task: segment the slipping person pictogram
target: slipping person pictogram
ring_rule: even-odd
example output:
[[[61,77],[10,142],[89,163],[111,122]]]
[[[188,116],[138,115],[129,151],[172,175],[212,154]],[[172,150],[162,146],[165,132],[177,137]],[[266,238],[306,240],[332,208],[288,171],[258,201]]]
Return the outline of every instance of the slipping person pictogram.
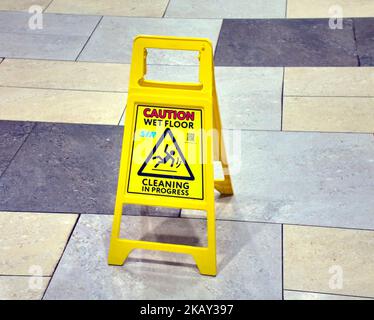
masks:
[[[171,163],[170,166],[173,167],[175,162],[175,157],[174,159],[175,151],[173,150],[169,152],[168,149],[169,145],[167,143],[164,150],[164,152],[166,155],[165,157],[157,156],[156,156],[152,158],[153,160],[158,159],[159,159],[159,163],[158,161],[157,164],[155,164],[154,168],[156,168],[161,164],[166,164],[170,159]]]
[[[169,128],[167,128],[158,140],[141,167],[138,171],[138,176],[143,176],[165,178],[185,180],[195,180],[194,176],[174,136]],[[165,146],[162,150],[163,144]]]

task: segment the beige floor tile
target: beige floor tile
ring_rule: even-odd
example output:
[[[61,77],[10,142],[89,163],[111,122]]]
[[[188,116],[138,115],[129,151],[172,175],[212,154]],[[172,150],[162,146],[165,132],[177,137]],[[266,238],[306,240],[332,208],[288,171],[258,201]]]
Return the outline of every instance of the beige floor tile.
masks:
[[[31,6],[36,5],[40,6],[44,9],[49,4],[51,0],[2,0],[0,2],[0,10],[19,11],[28,11]]]
[[[284,290],[284,300],[372,300],[371,298],[351,297],[353,296],[338,295],[324,294],[318,293],[306,292],[294,291]]]
[[[0,87],[0,98],[1,102],[0,115],[1,120],[39,121],[50,122],[80,123],[93,124],[104,124],[117,125],[120,119],[126,104],[127,93],[119,93],[95,92],[42,89],[30,89],[20,88]]]
[[[374,68],[368,67],[343,67],[320,67],[316,68],[308,67],[294,67],[290,68],[285,68],[284,81],[284,96],[291,96],[350,96],[355,97],[359,96],[364,97],[374,97]]]
[[[357,296],[368,297],[374,297],[374,231],[368,231],[298,226],[292,226],[286,225],[284,228],[284,277],[285,289]]]
[[[50,279],[49,277],[36,277],[14,276],[0,276],[0,300],[40,300],[42,297]]]
[[[166,9],[169,0],[144,0],[140,1],[136,0],[54,0],[45,12],[47,12],[77,14],[102,15],[127,16],[150,17],[162,17]]]
[[[340,6],[343,11],[343,17],[374,17],[374,1],[370,0],[312,0],[314,1],[306,0],[288,0],[287,7],[287,18],[327,18],[331,17],[334,12],[334,8],[330,9],[333,6]],[[333,10],[330,13],[329,9]]]
[[[51,276],[56,265],[62,253],[77,218],[76,214],[50,214],[28,213],[6,212],[0,212],[0,275]]]
[[[283,105],[283,130],[288,131],[310,131],[333,132],[361,132],[370,133],[374,132],[374,98],[330,97],[285,97]]]
[[[124,64],[102,63],[73,62],[67,61],[33,60],[15,59],[5,59],[0,67],[0,86],[8,86],[38,88],[62,89],[81,90],[117,92],[128,92],[128,82],[130,69],[130,65]]]

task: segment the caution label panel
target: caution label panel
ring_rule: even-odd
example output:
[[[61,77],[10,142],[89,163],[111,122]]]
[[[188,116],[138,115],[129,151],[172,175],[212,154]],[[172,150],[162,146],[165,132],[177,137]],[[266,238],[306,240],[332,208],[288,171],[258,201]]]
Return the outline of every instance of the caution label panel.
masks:
[[[136,110],[135,130],[130,162],[130,171],[127,191],[131,193],[146,194],[160,196],[196,199],[204,199],[203,188],[203,150],[202,127],[202,110],[197,108],[168,107],[137,105]]]

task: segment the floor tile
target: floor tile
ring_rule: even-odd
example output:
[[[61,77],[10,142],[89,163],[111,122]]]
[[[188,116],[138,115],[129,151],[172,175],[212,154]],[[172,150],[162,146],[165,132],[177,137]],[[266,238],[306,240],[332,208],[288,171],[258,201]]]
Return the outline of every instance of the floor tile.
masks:
[[[166,19],[144,18],[104,17],[80,56],[78,60],[85,61],[118,62],[127,63],[131,63],[131,50],[134,37],[140,34],[158,34],[174,36],[203,37],[210,39],[215,46],[220,30],[221,24],[221,20],[215,19]],[[197,53],[193,61],[190,53],[184,52],[168,52],[162,50],[148,56],[148,63],[165,64],[171,64],[175,63],[186,64],[198,64]]]
[[[29,27],[29,21],[31,14],[24,12],[0,12],[0,25],[1,33],[10,33],[34,35],[65,36],[70,36],[72,37],[79,36],[88,38],[101,18],[100,16],[83,16],[77,15],[43,14],[43,24],[42,29],[38,29],[34,30]]]
[[[0,120],[7,120],[34,121],[58,122],[100,124],[118,124],[125,106],[127,97],[126,93],[91,92],[85,91],[56,90],[48,89],[39,89],[0,87],[0,95],[2,102],[2,107],[0,110]]]
[[[7,211],[23,211],[85,213],[105,213],[109,214],[113,212],[117,181],[119,161],[123,127],[113,126],[105,126],[62,124],[51,124],[39,123],[34,129],[27,142],[20,151],[0,181],[0,210]]]
[[[49,277],[36,277],[14,276],[0,276],[0,300],[40,300],[42,297],[50,279]]]
[[[57,270],[46,293],[45,299],[193,299],[281,299],[281,237],[279,225],[257,224],[219,221],[217,227],[217,247],[218,273],[217,277],[200,276],[191,256],[149,251],[134,251],[122,267],[107,266],[107,256],[112,220],[110,216],[85,215],[81,217]],[[205,229],[204,220],[188,219],[137,217],[125,217],[123,227],[129,238],[156,239],[160,241],[181,242],[199,246]]]
[[[0,212],[0,227],[2,238],[0,245],[0,274],[5,275],[22,275],[51,276],[59,260],[71,232],[77,219],[77,215],[71,214],[50,214],[7,212]]]
[[[215,73],[218,98],[223,127],[230,129],[275,130],[280,130],[281,126],[281,108],[282,84],[283,70],[280,68],[251,68],[229,67],[217,67]]]
[[[353,230],[349,230],[330,228],[321,228],[298,226],[284,226],[284,285],[285,289],[352,295],[353,296],[374,297],[374,231]]]
[[[0,210],[21,211],[98,213],[113,214],[117,182],[123,127],[113,126],[94,125],[52,124],[38,123],[29,138],[20,151],[12,164],[0,180]],[[144,215],[179,216],[181,209],[176,209],[140,207],[125,207],[124,214],[129,215]],[[1,121],[0,128],[5,122]]]
[[[128,92],[128,82],[130,69],[130,65],[126,64],[94,63],[63,61],[37,60],[11,59],[7,59],[1,64],[0,73],[0,86],[9,86],[35,88],[64,89],[77,90],[102,91],[123,92]]]
[[[374,97],[374,93],[373,89],[374,85],[374,68],[364,67],[359,68],[355,67],[346,67],[342,68],[336,67],[327,67],[307,68],[303,67],[299,68],[295,67],[296,68],[285,68],[284,85],[284,96],[295,96],[304,97],[308,96],[327,97],[359,97]]]
[[[34,123],[21,122],[23,123],[17,122],[3,121],[0,126],[0,176],[1,176],[10,163],[10,162],[32,129]]]
[[[51,1],[52,0],[37,0],[39,1],[31,0],[2,0],[0,3],[0,10],[22,11],[28,11],[31,6],[36,5],[37,5],[45,9],[47,6]]]
[[[57,35],[59,36],[23,34],[10,33],[0,33],[0,43],[6,43],[6,45],[0,47],[0,56],[7,57],[18,58],[41,59],[75,60],[87,39],[86,37],[78,36],[65,36]]]
[[[154,17],[162,17],[168,4],[168,0],[145,0],[141,1],[133,0],[54,0],[45,12],[77,14],[104,15],[125,16]]]
[[[354,1],[348,0],[314,0],[313,2],[306,0],[287,0],[287,18],[328,18],[334,15],[334,14],[338,8],[342,10],[343,17],[369,17],[374,15],[374,5],[373,1],[369,0],[358,0]],[[337,6],[336,10],[333,8]]]
[[[240,0],[239,1],[209,0],[202,1],[196,0],[170,0],[165,16],[167,17],[190,18],[284,18],[286,10],[286,0],[254,0],[250,1]]]
[[[284,299],[287,300],[372,300],[371,298],[367,298],[355,297],[343,295],[337,295],[325,294],[317,293],[305,292],[295,291],[285,290],[284,293]]]
[[[215,67],[215,73],[220,111],[223,127],[231,129],[249,129],[272,130],[280,130],[281,126],[281,106],[282,84],[283,72],[282,68],[267,68]],[[148,75],[149,79],[162,81],[191,82],[196,82],[198,78],[198,69],[192,66],[169,66],[151,65],[148,69]]]
[[[29,29],[29,24],[30,14],[19,12],[0,12],[0,28],[2,31],[0,34],[0,42],[7,44],[0,47],[0,57],[21,58],[70,60],[75,60],[100,18],[96,16],[76,16],[47,14],[43,14],[43,28],[35,30]]]
[[[285,97],[283,105],[283,130],[290,131],[309,131],[332,132],[353,132],[374,133],[374,97],[369,98],[353,97]]]
[[[365,19],[354,19],[355,28],[355,32],[357,47],[358,54],[360,59],[361,66],[374,66],[374,18],[369,18]],[[374,7],[374,2],[373,5]]]
[[[351,19],[344,19],[344,29],[329,29],[328,19],[312,19],[308,20],[298,19],[245,20],[232,20],[228,19],[223,22],[215,57],[216,66],[357,66],[357,60]]]
[[[372,134],[348,134],[326,133],[286,132],[225,131],[225,142],[229,156],[235,195],[231,197],[216,196],[216,211],[219,218],[250,221],[273,222],[294,224],[315,225],[355,228],[374,229],[374,199],[372,195],[374,188],[374,139]],[[195,216],[194,212],[190,213],[184,210],[182,216]]]

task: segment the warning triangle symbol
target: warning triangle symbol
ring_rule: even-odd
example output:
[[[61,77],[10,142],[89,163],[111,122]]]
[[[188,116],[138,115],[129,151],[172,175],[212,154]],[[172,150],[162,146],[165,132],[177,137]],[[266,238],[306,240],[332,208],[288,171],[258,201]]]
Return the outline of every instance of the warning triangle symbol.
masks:
[[[195,178],[170,128],[167,128],[158,140],[157,142],[138,171],[138,176],[146,176],[164,178],[186,180],[194,180]]]

